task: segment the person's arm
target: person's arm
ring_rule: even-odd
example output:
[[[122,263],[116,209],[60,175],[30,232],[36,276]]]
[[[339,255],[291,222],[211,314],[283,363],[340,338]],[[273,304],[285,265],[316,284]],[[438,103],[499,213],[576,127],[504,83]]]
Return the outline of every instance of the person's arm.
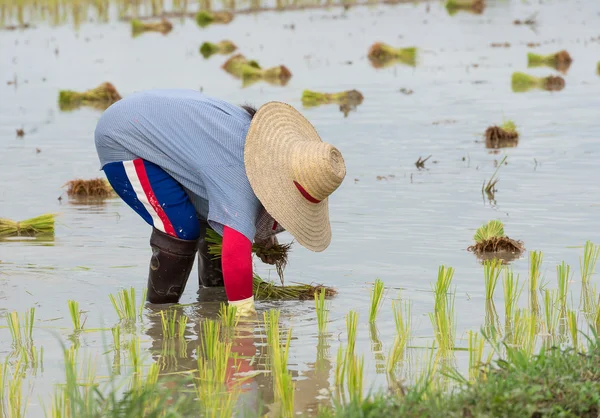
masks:
[[[252,257],[252,244],[250,240],[239,232],[224,225],[223,234],[222,259],[222,268],[224,284],[228,300],[231,305],[237,306],[238,310],[238,314],[243,315],[254,312],[253,286]]]

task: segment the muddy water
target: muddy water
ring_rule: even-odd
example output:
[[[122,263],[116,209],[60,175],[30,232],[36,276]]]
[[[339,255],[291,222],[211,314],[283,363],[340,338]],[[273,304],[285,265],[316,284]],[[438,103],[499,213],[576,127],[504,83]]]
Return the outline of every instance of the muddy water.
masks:
[[[544,278],[555,288],[555,265],[564,259],[576,270],[571,289],[577,303],[579,246],[588,239],[600,243],[600,191],[598,161],[600,153],[600,76],[595,72],[600,53],[598,25],[600,8],[595,0],[531,2],[491,0],[481,16],[462,12],[450,17],[441,3],[393,5],[237,15],[231,24],[198,28],[192,20],[174,20],[174,30],[166,36],[150,32],[132,39],[129,24],[112,18],[109,23],[85,22],[76,31],[71,24],[52,26],[38,20],[34,29],[0,32],[0,216],[19,220],[47,212],[61,213],[53,242],[21,241],[0,243],[0,312],[37,307],[36,344],[45,346],[44,373],[35,378],[30,415],[39,416],[38,394],[46,400],[55,382],[62,381],[60,346],[54,331],[65,341],[71,327],[66,300],[75,298],[85,312],[87,328],[110,327],[118,321],[107,296],[123,286],[144,289],[149,258],[149,227],[119,199],[93,205],[70,201],[60,188],[68,179],[100,176],[92,135],[100,112],[87,108],[61,113],[56,102],[59,89],[84,90],[110,80],[123,96],[146,88],[175,87],[198,89],[233,102],[259,105],[271,100],[285,101],[300,109],[302,89],[333,92],[355,88],[364,94],[364,102],[345,117],[335,105],[302,110],[325,139],[341,149],[347,164],[347,179],[330,202],[334,241],[326,252],[317,254],[295,246],[287,272],[288,281],[321,282],[338,288],[340,294],[332,303],[329,346],[333,357],[345,333],[344,315],[352,308],[360,313],[357,349],[366,355],[366,389],[382,387],[386,378],[377,372],[378,345],[370,337],[377,334],[386,353],[395,335],[390,301],[400,292],[412,302],[414,346],[428,346],[434,337],[427,313],[433,309],[431,287],[441,263],[455,267],[457,338],[484,324],[483,269],[466,249],[477,226],[492,218],[502,219],[508,236],[523,240],[527,249],[545,251]],[[327,387],[331,369],[315,370],[317,330],[312,302],[258,303],[259,310],[280,307],[285,324],[294,328],[290,367],[298,376],[297,410],[313,412],[319,388]],[[197,52],[201,42],[231,39],[241,52],[267,66],[286,64],[294,75],[285,87],[259,83],[246,87],[219,68],[226,58],[218,55],[206,60]],[[561,92],[511,92],[511,72],[522,71],[541,76],[557,73],[549,68],[527,69],[526,52],[551,53],[566,48],[574,59]],[[419,48],[417,67],[397,66],[375,71],[365,54],[374,41]],[[486,149],[481,135],[487,127],[504,119],[513,119],[522,135],[517,147],[494,153]],[[217,302],[197,302],[197,283],[192,277],[182,301],[191,320],[188,338],[190,350],[197,344],[198,320],[215,314]],[[367,325],[370,284],[379,276],[389,289],[374,332]],[[147,309],[142,344],[154,358],[161,345],[159,324]],[[502,167],[494,202],[481,195],[481,184],[490,177],[505,153],[508,164]],[[79,344],[93,353],[99,353],[111,334],[82,333]],[[259,330],[239,342],[247,353],[263,351]],[[269,378],[256,381],[257,396],[270,403]],[[0,329],[0,352],[5,355],[11,350],[9,330]],[[512,264],[523,279],[527,276],[527,255]],[[512,21],[535,15],[536,27],[513,25]],[[193,359],[180,359],[175,369],[194,368]],[[415,168],[414,161],[431,155],[423,170]],[[277,276],[259,263],[258,270],[264,278]],[[502,315],[502,294],[498,290],[496,303]],[[465,353],[456,353],[457,362],[464,367]],[[511,44],[509,48],[491,48],[494,42]],[[15,129],[23,128],[26,136],[17,139]],[[530,41],[542,45],[528,49]]]

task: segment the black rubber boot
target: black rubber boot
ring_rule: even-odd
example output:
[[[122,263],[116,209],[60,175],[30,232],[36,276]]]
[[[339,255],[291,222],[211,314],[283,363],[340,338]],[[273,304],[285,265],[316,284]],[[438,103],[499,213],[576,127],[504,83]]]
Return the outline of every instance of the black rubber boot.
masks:
[[[206,235],[206,230],[210,226],[205,222],[200,222],[200,236],[197,242],[198,254],[198,275],[200,287],[222,287],[224,286],[221,262],[221,258],[215,259],[212,256],[208,254],[208,245],[205,239]]]
[[[152,256],[149,270],[147,300],[152,303],[158,304],[169,303],[177,303],[183,293],[194,262],[196,250],[196,240],[183,240],[166,234],[154,228],[150,240],[150,244],[152,248]]]

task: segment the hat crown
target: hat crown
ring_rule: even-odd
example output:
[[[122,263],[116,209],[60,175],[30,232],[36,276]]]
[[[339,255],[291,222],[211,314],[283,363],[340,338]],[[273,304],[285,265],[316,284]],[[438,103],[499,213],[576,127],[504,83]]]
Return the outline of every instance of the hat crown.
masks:
[[[344,160],[339,150],[330,144],[323,142],[300,142],[296,144],[292,157],[293,173],[294,176],[293,181],[298,183],[312,198],[318,201],[324,200],[336,190],[341,185],[346,173],[346,169]]]

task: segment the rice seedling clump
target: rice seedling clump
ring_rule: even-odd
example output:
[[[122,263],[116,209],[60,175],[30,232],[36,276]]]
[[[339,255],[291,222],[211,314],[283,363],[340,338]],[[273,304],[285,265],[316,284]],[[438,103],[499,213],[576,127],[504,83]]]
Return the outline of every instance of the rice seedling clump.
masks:
[[[59,107],[63,110],[69,110],[77,107],[81,105],[91,105],[100,108],[105,108],[118,101],[122,98],[112,83],[106,82],[93,89],[88,90],[84,92],[79,92],[68,90],[60,90],[59,95]]]
[[[548,55],[543,55],[532,53],[528,53],[528,67],[548,66],[556,69],[564,73],[568,70],[572,62],[572,58],[566,50],[562,50],[556,53]]]
[[[495,149],[509,147],[515,147],[518,143],[519,134],[513,121],[506,121],[500,126],[496,126],[496,125],[488,127],[485,133],[486,147],[488,148]]]
[[[168,34],[172,30],[173,26],[172,23],[165,19],[158,22],[144,22],[134,19],[132,19],[131,23],[132,35],[136,36],[145,32],[158,32],[164,35]]]
[[[302,96],[302,102],[304,106],[308,107],[334,103],[340,104],[349,103],[355,106],[361,104],[364,98],[360,92],[356,90],[350,90],[338,93],[321,93],[309,90],[304,90]]]
[[[86,180],[82,179],[76,179],[68,181],[63,187],[67,186],[67,194],[72,197],[94,197],[101,198],[112,197],[116,195],[111,185],[106,179],[100,178]]]
[[[27,236],[31,237],[39,235],[54,234],[55,214],[45,214],[33,218],[22,221],[14,221],[4,218],[0,218],[0,236]]]
[[[525,250],[522,242],[511,239],[504,234],[504,227],[502,222],[498,220],[493,220],[478,228],[474,236],[475,244],[466,249],[478,255],[492,253],[505,252],[519,255]]]
[[[520,72],[515,72],[512,76],[512,88],[514,92],[524,92],[533,89],[540,89],[550,91],[561,91],[565,86],[565,82],[563,78],[559,76],[536,77]]]
[[[472,12],[477,14],[481,14],[485,7],[485,0],[447,0],[445,5],[447,10],[450,15],[454,14],[460,10],[464,10]]]
[[[382,42],[377,42],[371,46],[368,52],[368,57],[372,65],[376,68],[381,68],[398,63],[403,63],[410,66],[416,66],[416,60],[417,48],[413,47],[401,48],[395,48]]]
[[[230,23],[233,19],[233,13],[226,11],[220,11],[214,12],[203,10],[196,14],[196,23],[201,27],[205,27],[211,24],[216,23],[225,24]]]
[[[236,54],[226,61],[222,66],[225,71],[237,78],[241,78],[246,84],[254,82],[259,80],[263,80],[271,83],[284,85],[288,82],[292,75],[290,71],[286,66],[282,65],[264,69],[254,60],[248,60],[243,54]]]
[[[204,42],[200,47],[200,51],[201,55],[205,58],[209,58],[211,56],[215,54],[220,54],[225,55],[234,52],[238,47],[232,42],[228,40],[224,40],[217,43]]]

